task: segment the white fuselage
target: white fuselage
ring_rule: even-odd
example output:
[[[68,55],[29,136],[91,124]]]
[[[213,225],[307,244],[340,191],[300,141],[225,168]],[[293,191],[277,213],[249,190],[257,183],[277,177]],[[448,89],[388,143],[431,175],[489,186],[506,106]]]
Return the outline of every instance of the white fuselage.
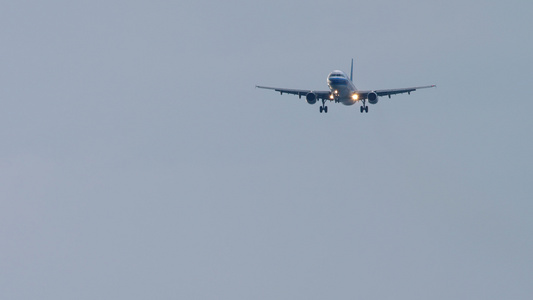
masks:
[[[357,90],[353,83],[350,79],[343,71],[335,70],[328,75],[327,79],[327,83],[330,90],[335,99],[345,105],[353,105],[358,100],[353,98],[353,96]]]

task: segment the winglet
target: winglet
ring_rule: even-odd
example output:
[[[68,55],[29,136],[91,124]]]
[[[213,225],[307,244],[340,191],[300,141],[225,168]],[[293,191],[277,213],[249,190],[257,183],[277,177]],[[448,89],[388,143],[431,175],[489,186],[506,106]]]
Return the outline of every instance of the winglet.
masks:
[[[351,70],[350,79],[353,83],[353,59],[352,57],[351,66]]]

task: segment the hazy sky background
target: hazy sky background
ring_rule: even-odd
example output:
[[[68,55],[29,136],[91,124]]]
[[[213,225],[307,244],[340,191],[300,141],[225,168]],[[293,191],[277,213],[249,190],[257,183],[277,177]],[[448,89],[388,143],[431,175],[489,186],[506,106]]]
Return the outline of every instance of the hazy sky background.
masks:
[[[532,1],[524,1],[108,1],[1,1],[0,9],[0,299],[485,299],[533,299],[533,150],[531,85],[533,72]],[[351,57],[355,59],[355,84],[363,90],[437,84],[437,88],[382,99],[362,115],[357,105],[349,107],[332,103],[326,115],[297,97],[253,88],[257,84],[293,88],[326,89],[326,75],[335,68],[349,71]]]

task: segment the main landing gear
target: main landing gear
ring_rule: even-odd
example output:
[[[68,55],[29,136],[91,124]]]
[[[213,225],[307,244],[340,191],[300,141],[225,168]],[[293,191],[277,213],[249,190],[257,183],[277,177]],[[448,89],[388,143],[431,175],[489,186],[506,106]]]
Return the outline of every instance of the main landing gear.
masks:
[[[360,112],[363,113],[363,112],[368,113],[368,105],[367,107],[366,102],[365,100],[361,101],[363,102],[363,104],[360,108]]]
[[[325,112],[323,113],[327,113],[328,112],[328,108],[325,104],[325,100],[323,98],[322,100],[322,106],[320,106],[320,113]]]

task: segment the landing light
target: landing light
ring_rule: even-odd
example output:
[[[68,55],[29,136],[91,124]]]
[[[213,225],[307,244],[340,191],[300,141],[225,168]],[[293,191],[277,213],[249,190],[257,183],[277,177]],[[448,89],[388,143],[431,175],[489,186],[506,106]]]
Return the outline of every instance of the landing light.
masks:
[[[353,94],[352,97],[353,100],[358,100],[358,95],[357,94]]]
[[[335,90],[334,93],[337,94],[338,94],[338,90]]]
[[[330,99],[334,99],[334,95],[331,94],[330,97]]]

